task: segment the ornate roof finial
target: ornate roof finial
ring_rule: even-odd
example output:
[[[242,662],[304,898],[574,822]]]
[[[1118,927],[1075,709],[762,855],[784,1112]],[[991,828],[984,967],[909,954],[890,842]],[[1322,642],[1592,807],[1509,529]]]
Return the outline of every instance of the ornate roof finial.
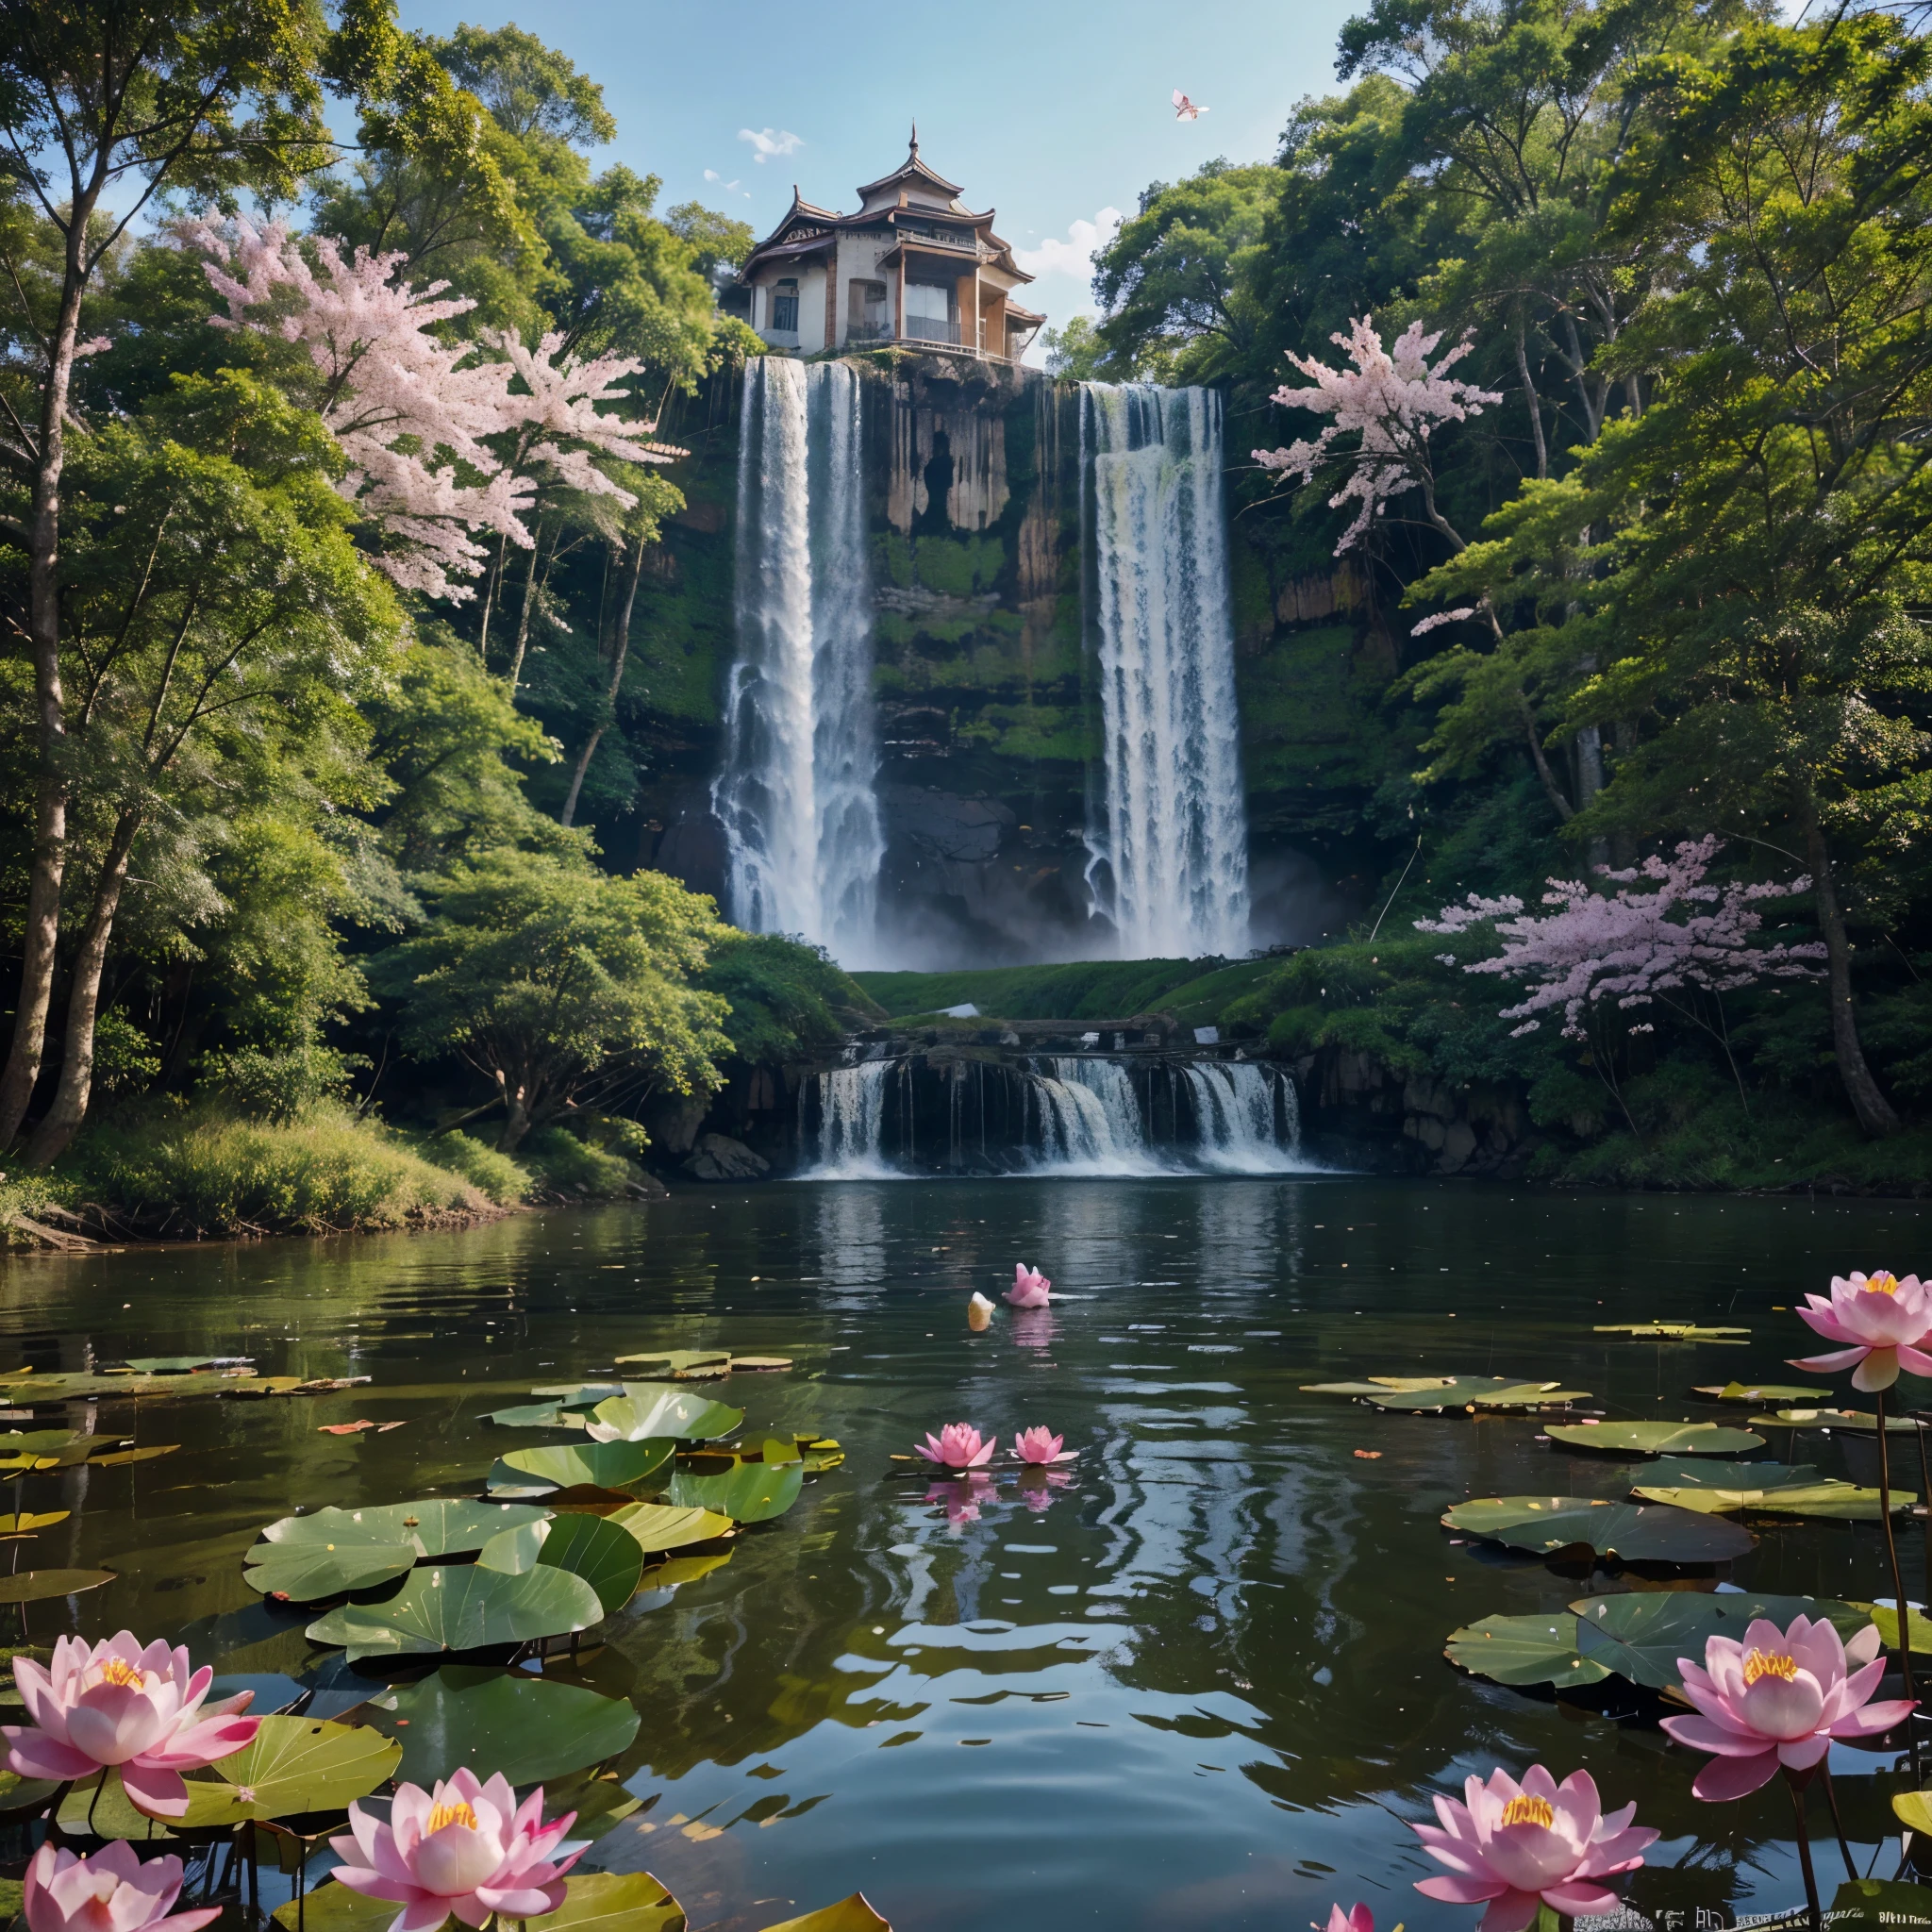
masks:
[[[909,145],[909,157],[916,158],[920,152],[915,117],[911,124],[911,130]]]

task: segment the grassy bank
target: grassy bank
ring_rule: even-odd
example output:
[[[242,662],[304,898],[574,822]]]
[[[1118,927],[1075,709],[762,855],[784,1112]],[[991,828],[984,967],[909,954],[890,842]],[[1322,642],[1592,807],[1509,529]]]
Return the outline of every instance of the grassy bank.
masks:
[[[912,1018],[967,1003],[976,1006],[982,1015],[1008,1020],[1120,1020],[1154,1010],[1173,1012],[1184,1024],[1211,1024],[1223,1006],[1251,989],[1274,962],[1262,960],[1225,965],[1210,962],[1158,959],[964,970],[944,973],[863,972],[851,975],[891,1019]]]
[[[46,1173],[0,1176],[0,1226],[10,1244],[35,1246],[75,1238],[187,1239],[356,1232],[475,1222],[536,1201],[620,1195],[638,1176],[624,1158],[555,1129],[533,1136],[516,1160],[461,1133],[414,1138],[337,1107],[317,1106],[290,1120],[257,1120],[208,1102],[186,1107],[130,1109],[92,1124],[62,1160]]]

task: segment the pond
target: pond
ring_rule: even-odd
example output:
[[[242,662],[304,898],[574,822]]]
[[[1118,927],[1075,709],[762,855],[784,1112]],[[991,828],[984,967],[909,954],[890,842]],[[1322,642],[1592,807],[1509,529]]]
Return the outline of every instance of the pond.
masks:
[[[374,1377],[341,1394],[269,1400],[101,1401],[95,1427],[179,1450],[152,1461],[25,1477],[25,1507],[72,1509],[21,1565],[106,1566],[117,1582],[27,1612],[37,1641],[63,1628],[182,1638],[220,1672],[320,1681],[335,1711],[362,1694],[301,1631],[309,1615],[266,1605],[242,1583],[242,1554],[261,1525],[291,1509],[463,1493],[516,1438],[480,1416],[632,1351],[708,1345],[793,1357],[793,1370],[707,1385],[750,1411],[745,1432],[819,1429],[848,1456],[706,1576],[638,1597],[576,1669],[643,1716],[622,1772],[645,1806],[598,1844],[598,1863],[656,1873],[702,1926],[756,1927],[861,1888],[898,1928],[1296,1927],[1360,1897],[1384,1927],[1471,1927],[1475,1915],[1410,1890],[1432,1870],[1406,1824],[1474,1770],[1582,1767],[1664,1835],[1627,1893],[1641,1910],[1785,1907],[1798,1894],[1789,1801],[1777,1784],[1737,1805],[1699,1805],[1689,1790],[1700,1758],[1585,1696],[1502,1688],[1444,1660],[1448,1633],[1491,1613],[1541,1611],[1659,1578],[1551,1567],[1441,1528],[1441,1510],[1473,1495],[1628,1495],[1631,1463],[1569,1450],[1530,1415],[1386,1415],[1302,1385],[1370,1374],[1462,1373],[1557,1379],[1611,1418],[1743,1421],[1690,1390],[1740,1377],[1793,1382],[1809,1334],[1783,1308],[1848,1268],[1917,1265],[1924,1215],[1914,1203],[1556,1195],[1520,1189],[1303,1176],[1269,1179],[807,1184],[684,1194],[644,1207],[539,1214],[461,1233],[20,1260],[5,1271],[4,1362],[72,1369],[136,1355],[253,1356],[262,1373]],[[1874,1524],[1754,1522],[1755,1549],[1674,1583],[1867,1599],[1890,1592]],[[930,1488],[889,1457],[955,1419],[1001,1434],[1046,1423],[1081,1453],[1063,1487]],[[1833,1760],[1860,1866],[1890,1839],[1892,1757],[1838,1747]],[[1053,1308],[967,1332],[968,1292],[997,1293],[1020,1259],[1053,1277]],[[1665,1344],[1594,1333],[1592,1325],[1661,1317],[1746,1327],[1744,1343]],[[1794,1459],[1872,1481],[1873,1441],[1810,1433]],[[1823,1820],[1814,1825],[1826,1896],[1840,1872]],[[403,1427],[339,1438],[320,1425],[365,1418]],[[1917,1527],[1903,1533],[1908,1588],[1923,1574]]]

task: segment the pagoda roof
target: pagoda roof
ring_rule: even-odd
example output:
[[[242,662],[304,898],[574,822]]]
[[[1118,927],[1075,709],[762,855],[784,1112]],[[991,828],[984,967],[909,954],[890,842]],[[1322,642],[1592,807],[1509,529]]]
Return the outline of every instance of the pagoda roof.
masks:
[[[898,168],[878,180],[860,186],[857,191],[861,198],[880,189],[890,187],[908,178],[919,178],[930,184],[951,197],[957,197],[961,191],[958,185],[948,181],[924,163],[921,157],[915,122],[912,126],[908,156]]]

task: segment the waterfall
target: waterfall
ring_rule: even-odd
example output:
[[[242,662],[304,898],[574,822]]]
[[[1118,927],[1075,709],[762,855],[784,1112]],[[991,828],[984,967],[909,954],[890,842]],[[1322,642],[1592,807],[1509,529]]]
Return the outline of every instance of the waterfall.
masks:
[[[1255,1174],[1299,1171],[1307,1164],[1299,1159],[1299,1111],[1292,1081],[1268,1069],[1248,1062],[1209,1062],[1189,1065],[1184,1071],[1193,1099],[1197,1124],[1196,1159],[1211,1172]]]
[[[1035,1070],[1028,1074],[1028,1095],[1039,1129],[1037,1138],[1029,1131],[1027,1141],[1034,1166],[1058,1173],[1100,1175],[1153,1174],[1168,1171],[1149,1153],[1139,1104],[1124,1069],[1113,1061],[1068,1057],[1050,1058],[1051,1074]]]
[[[1104,778],[1090,808],[1088,877],[1095,910],[1113,920],[1122,958],[1237,956],[1247,949],[1249,909],[1245,818],[1239,758],[1232,617],[1224,521],[1221,399],[1207,389],[1082,384],[1083,473],[1091,478],[1091,584],[1105,750]]]
[[[882,1146],[886,1088],[893,1071],[893,1062],[878,1058],[824,1072],[816,1076],[820,1107],[817,1160],[801,1177],[820,1179],[887,1179],[900,1177],[885,1161]]]
[[[792,933],[829,948],[847,965],[866,964],[874,943],[876,883],[883,846],[874,789],[878,752],[872,696],[872,610],[865,529],[861,386],[855,372],[840,362],[807,366],[781,357],[761,357],[747,365],[741,411],[737,514],[736,658],[727,691],[724,765],[711,794],[729,848],[728,902],[733,921],[751,930]]]

